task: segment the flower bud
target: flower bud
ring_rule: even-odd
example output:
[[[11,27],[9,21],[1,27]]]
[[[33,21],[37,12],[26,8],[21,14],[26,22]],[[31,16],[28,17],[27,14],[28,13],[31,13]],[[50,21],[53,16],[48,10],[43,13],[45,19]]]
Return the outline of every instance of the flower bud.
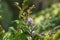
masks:
[[[32,18],[28,18],[28,23],[29,21],[32,25],[33,23],[33,19]]]

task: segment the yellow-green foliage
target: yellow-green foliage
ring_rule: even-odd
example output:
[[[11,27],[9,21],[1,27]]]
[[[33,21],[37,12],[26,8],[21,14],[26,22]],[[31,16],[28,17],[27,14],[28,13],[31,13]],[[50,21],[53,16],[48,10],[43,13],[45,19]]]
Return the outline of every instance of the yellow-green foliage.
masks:
[[[51,39],[48,35],[44,37],[44,40],[51,40]]]
[[[58,30],[54,36],[53,34],[53,40],[59,40],[60,38],[60,30]]]

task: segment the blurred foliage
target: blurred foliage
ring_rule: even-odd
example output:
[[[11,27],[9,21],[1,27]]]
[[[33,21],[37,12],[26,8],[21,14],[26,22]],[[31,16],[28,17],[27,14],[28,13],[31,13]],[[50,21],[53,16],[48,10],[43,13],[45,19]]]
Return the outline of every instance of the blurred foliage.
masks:
[[[54,27],[58,25],[60,25],[60,20],[59,22],[60,18],[60,3],[55,3],[57,4],[54,4],[50,7],[52,8],[46,8],[46,9],[39,12],[35,15],[32,15],[36,17],[34,17],[35,21],[35,24],[42,26],[44,28],[45,28],[49,29]],[[49,27],[48,28],[48,26],[49,26]]]
[[[1,2],[2,6],[0,10],[0,40],[60,40],[60,3],[52,4],[50,8],[46,8],[46,9],[37,12],[37,13],[34,14],[30,14],[33,13],[32,11],[33,11],[34,8],[35,8],[35,5],[34,4],[31,4],[31,6],[28,6],[29,1],[28,0],[23,0],[20,7],[20,6],[18,1],[14,1],[12,0],[14,2],[14,5],[20,10],[18,15],[19,16],[17,20],[14,20],[12,19],[12,11],[10,9],[7,3],[4,1]],[[7,1],[10,1],[10,0]],[[4,5],[6,5],[4,6]],[[6,31],[7,30],[7,32]],[[4,27],[4,28],[3,28]],[[6,30],[5,30],[6,29]],[[8,30],[7,29],[8,29]]]
[[[9,27],[11,22],[10,22],[12,19],[12,12],[9,7],[7,3],[4,1],[1,2],[0,12],[0,16],[1,22],[0,23],[3,27],[4,29],[8,29],[8,25]]]
[[[60,30],[58,30],[54,36],[53,34],[53,40],[60,40]]]

